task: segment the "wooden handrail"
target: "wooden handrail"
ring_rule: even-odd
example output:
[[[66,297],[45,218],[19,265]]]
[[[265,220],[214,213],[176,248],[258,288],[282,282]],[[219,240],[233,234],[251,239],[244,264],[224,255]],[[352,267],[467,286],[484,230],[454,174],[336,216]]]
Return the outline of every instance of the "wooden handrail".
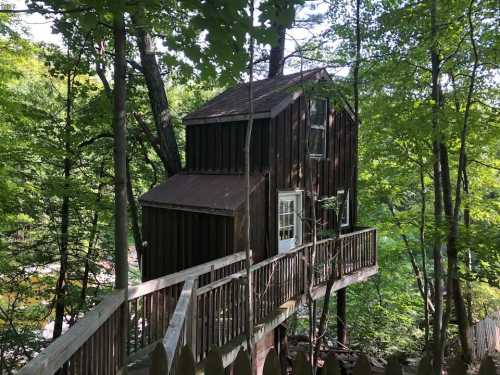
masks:
[[[256,264],[252,265],[251,270],[253,272],[268,265],[276,262],[283,258],[289,257],[294,255],[298,252],[302,250],[312,246],[312,242],[305,244],[301,245],[285,253],[279,254],[268,258]],[[200,295],[230,282],[234,280],[245,276],[246,271],[239,271],[214,282],[199,288],[197,292],[199,296]],[[317,241],[317,246],[333,240],[330,238]]]
[[[339,238],[351,237],[360,234],[369,232],[374,231],[374,228],[368,227],[358,227],[360,228],[355,228],[355,230],[351,232],[345,233],[340,235]]]
[[[243,330],[241,323],[244,319],[241,285],[232,281],[245,276],[240,263],[245,260],[245,253],[241,252],[131,287],[126,300],[124,291],[119,290],[105,296],[101,302],[81,319],[68,331],[20,370],[19,374],[53,374],[62,368],[75,366],[87,369],[85,361],[88,344],[96,341],[109,349],[103,351],[100,360],[113,362],[107,368],[109,373],[116,373],[127,360],[118,355],[116,338],[128,332],[117,331],[115,326],[122,317],[120,307],[124,305],[135,310],[134,326],[142,336],[134,337],[134,344],[139,341],[138,349],[143,350],[147,347],[157,348],[156,353],[169,371],[175,364],[181,346],[191,341],[195,350],[195,358],[203,359],[210,345],[223,343],[242,334]],[[260,281],[255,284],[255,292],[264,296],[262,300],[254,300],[261,308],[262,316],[253,316],[258,324],[283,303],[304,293],[302,286],[306,279],[303,275],[312,243],[307,243],[288,252],[274,256],[252,266],[251,270]],[[317,242],[318,254],[315,264],[319,270],[315,278],[315,287],[323,287],[326,280],[333,271],[336,278],[348,277],[362,268],[376,266],[376,231],[372,228],[363,229],[342,235],[337,239],[328,238]],[[339,269],[331,266],[332,250],[340,252]],[[204,332],[207,328],[220,336],[211,337],[207,344]],[[338,250],[330,243],[339,239],[341,243]],[[205,316],[215,308],[218,315]],[[197,329],[202,340],[197,343]],[[219,296],[229,296],[225,301]],[[160,311],[152,307],[161,306]],[[142,314],[137,313],[138,306]],[[134,355],[138,354],[135,347]],[[198,281],[201,286],[198,290]],[[293,277],[288,276],[293,272]]]
[[[111,316],[122,304],[125,300],[125,295],[124,290],[117,290],[103,297],[101,302],[73,325],[70,330],[57,339],[17,373],[23,375],[31,375],[52,374],[57,372],[87,341],[99,328],[102,324],[106,322]]]
[[[240,252],[196,266],[171,274],[151,280],[147,281],[135,286],[129,287],[128,298],[129,301],[150,293],[178,283],[222,268],[245,259],[245,252]]]
[[[169,373],[175,361],[176,354],[180,346],[185,343],[184,338],[186,326],[186,322],[189,316],[189,311],[192,305],[193,299],[193,293],[196,282],[194,279],[187,279],[185,282],[175,310],[166,333],[162,342],[167,357],[168,369],[168,373]]]

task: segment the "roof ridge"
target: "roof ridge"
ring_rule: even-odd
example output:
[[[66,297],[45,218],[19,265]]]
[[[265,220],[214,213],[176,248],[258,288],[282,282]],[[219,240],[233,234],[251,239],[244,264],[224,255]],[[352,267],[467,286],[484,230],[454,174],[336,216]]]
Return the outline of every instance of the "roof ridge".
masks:
[[[248,86],[249,82],[241,82],[234,86],[226,89],[205,103],[197,109],[184,117],[184,123],[188,125],[198,123],[236,121],[241,120],[243,116],[248,116],[248,92],[245,90]],[[298,84],[298,78],[302,81],[301,74],[304,80],[309,80],[319,78],[318,73],[324,72],[328,74],[325,68],[319,67],[290,74],[277,76],[256,81],[253,82],[254,94],[254,113],[260,113],[262,118],[269,117],[272,111],[283,103],[289,100],[292,94],[287,88],[292,87]]]

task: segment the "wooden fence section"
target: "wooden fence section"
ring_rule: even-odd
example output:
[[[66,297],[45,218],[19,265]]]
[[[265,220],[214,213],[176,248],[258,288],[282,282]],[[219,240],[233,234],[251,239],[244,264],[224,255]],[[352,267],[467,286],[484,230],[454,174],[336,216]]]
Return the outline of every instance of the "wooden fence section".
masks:
[[[196,362],[205,360],[211,347],[222,346],[242,337],[245,332],[245,312],[244,253],[238,253],[129,288],[126,300],[124,291],[117,291],[108,296],[37,357],[21,370],[20,374],[53,374],[62,369],[62,374],[116,374],[128,363],[140,359],[154,351],[154,368],[162,368],[164,373],[176,368],[180,348],[187,343],[193,348]],[[375,229],[363,229],[342,236],[317,242],[316,247],[317,256],[313,258],[313,244],[306,244],[286,253],[275,256],[252,266],[254,305],[254,323],[268,330],[274,328],[264,324],[283,304],[293,300],[302,301],[307,291],[307,281],[311,275],[315,289],[313,297],[318,298],[324,295],[325,282],[331,277],[340,282],[339,288],[362,279],[359,272],[366,268],[365,276],[375,273],[377,261]],[[119,344],[123,342],[123,335],[127,335],[127,358],[120,358]],[[128,329],[125,333],[119,328],[121,320],[128,314]],[[312,269],[313,275],[307,274]]]
[[[328,239],[317,242],[316,256],[311,268],[313,245],[310,243],[283,254],[272,257],[252,266],[254,326],[262,324],[286,302],[304,297],[307,292],[308,270],[312,269],[314,273],[314,287],[323,287],[327,280],[332,276],[337,280],[368,267],[377,266],[375,229],[366,229],[341,236],[338,240]],[[203,361],[212,346],[222,347],[245,333],[246,312],[245,305],[245,284],[243,278],[246,273],[242,271],[197,289],[195,293],[193,308],[195,312],[192,326],[195,336],[192,346],[196,363]],[[322,297],[322,293],[317,293],[316,298]]]
[[[207,355],[207,359],[201,369],[196,369],[193,355],[189,347],[184,346],[175,367],[176,373],[184,375],[194,375],[201,372],[207,375],[225,375],[221,353],[217,348],[213,348]],[[271,349],[267,354],[264,364],[262,375],[281,375],[282,371],[279,359],[274,349]],[[317,374],[324,375],[341,375],[341,366],[337,359],[330,353],[323,362]],[[232,373],[242,375],[251,374],[250,360],[246,352],[240,350],[233,365],[233,369]],[[292,375],[312,374],[312,367],[304,353],[298,353],[292,365]],[[367,357],[361,354],[355,366],[352,370],[352,375],[371,375],[372,371],[370,363]],[[399,375],[403,374],[403,369],[397,358],[395,357],[389,359],[388,363],[384,371],[384,375]],[[467,373],[467,365],[457,358],[449,365],[447,373],[450,375],[462,375]],[[491,357],[487,356],[483,360],[480,366],[479,375],[496,375],[496,370],[495,365]],[[424,357],[417,366],[416,375],[429,375],[433,373],[432,367],[428,358]],[[152,368],[151,375],[165,375],[164,369],[156,368]]]
[[[64,334],[50,345],[19,371],[20,375],[37,374],[53,374],[62,369],[64,374],[91,374],[95,375],[106,374],[117,374],[126,363],[149,353],[157,342],[163,338],[186,280],[195,279],[203,285],[244,269],[245,252],[241,252],[229,256],[131,287],[128,291],[128,301],[125,301],[125,292],[121,289],[103,297],[102,301],[91,310]],[[121,358],[118,345],[123,341],[123,334],[127,334],[128,358]],[[129,310],[129,332],[121,330],[120,320],[124,318],[123,310],[126,306]]]
[[[500,311],[498,311],[469,328],[468,333],[469,341],[472,345],[471,346],[473,353],[472,353],[475,360],[481,360],[486,356],[495,352],[500,352]]]
[[[175,308],[185,281],[189,279],[196,279],[198,285],[205,285],[244,269],[245,252],[235,254],[169,275],[142,283],[129,289],[128,305],[129,309],[128,353],[130,361],[136,359],[152,351],[156,344],[163,339]]]
[[[120,357],[120,348],[123,332],[120,328],[125,297],[124,291],[120,290],[104,297],[101,303],[79,320],[75,324],[70,330],[55,341],[19,371],[19,375],[38,374],[54,374],[63,368],[63,373],[76,374],[116,374],[125,363],[125,358]]]

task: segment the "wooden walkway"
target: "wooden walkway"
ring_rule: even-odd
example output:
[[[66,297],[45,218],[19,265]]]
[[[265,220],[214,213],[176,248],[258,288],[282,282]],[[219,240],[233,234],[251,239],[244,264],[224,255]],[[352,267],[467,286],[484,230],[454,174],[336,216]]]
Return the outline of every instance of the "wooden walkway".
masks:
[[[224,367],[233,362],[240,348],[245,346],[245,313],[244,252],[232,255],[129,288],[127,299],[124,291],[117,291],[103,298],[102,302],[90,311],[69,330],[23,368],[19,374],[54,374],[61,369],[68,374],[117,374],[125,366],[135,361],[139,361],[152,353],[168,358],[168,367],[172,369],[183,345],[191,346],[196,363],[203,363],[211,346],[222,348]],[[335,279],[333,291],[364,280],[377,272],[376,231],[368,227],[343,235],[338,239],[328,239],[317,242],[315,258],[313,264],[311,243],[299,247],[287,253],[274,256],[252,266],[255,337],[257,341],[294,313],[305,302],[309,277],[308,272],[313,272],[313,298],[320,298],[325,295],[326,282],[332,275]],[[121,356],[120,343],[125,341],[123,335],[127,336],[127,358]],[[122,319],[128,319],[128,331],[124,332],[119,329]]]

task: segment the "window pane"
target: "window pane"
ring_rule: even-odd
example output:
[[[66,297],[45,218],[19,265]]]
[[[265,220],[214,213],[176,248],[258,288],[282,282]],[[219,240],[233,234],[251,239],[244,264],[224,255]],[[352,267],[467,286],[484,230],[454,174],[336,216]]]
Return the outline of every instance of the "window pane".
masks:
[[[325,133],[323,129],[311,128],[310,131],[309,147],[309,151],[311,155],[324,155],[324,144],[325,140],[324,137],[324,133]]]
[[[326,101],[324,100],[317,99],[311,101],[311,108],[310,112],[311,118],[311,124],[314,125],[320,125],[325,126],[326,124]]]
[[[344,192],[341,192],[337,193],[337,199],[339,210],[342,205],[343,205],[342,215],[341,216],[341,224],[342,226],[349,225],[349,219],[348,215],[349,205],[349,195],[348,193],[346,197]]]

